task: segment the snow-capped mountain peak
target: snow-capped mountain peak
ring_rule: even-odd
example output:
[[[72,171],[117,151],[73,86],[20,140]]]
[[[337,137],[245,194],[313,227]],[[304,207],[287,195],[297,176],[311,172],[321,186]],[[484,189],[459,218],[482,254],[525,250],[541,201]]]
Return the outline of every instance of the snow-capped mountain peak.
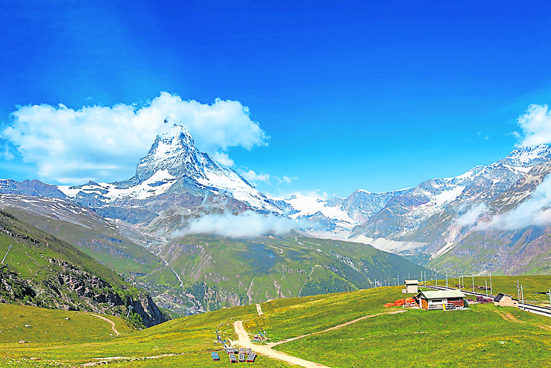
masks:
[[[203,178],[201,167],[201,159],[202,153],[196,149],[193,139],[186,128],[180,124],[173,124],[173,126],[163,133],[157,136],[155,141],[147,155],[141,159],[137,167],[135,179],[139,183],[145,181],[159,171],[164,170],[173,176],[178,177],[184,175]]]
[[[178,194],[189,193],[195,196],[207,197],[211,194],[222,195],[228,195],[258,211],[263,212],[283,214],[279,208],[268,202],[267,198],[233,170],[215,161],[206,153],[201,152],[196,148],[192,137],[186,128],[180,124],[174,124],[158,135],[147,155],[140,160],[137,166],[136,175],[128,180],[109,184],[105,183],[90,183],[85,185],[73,187],[62,186],[58,187],[66,196],[73,198],[86,198],[87,202],[98,201],[105,204],[117,201],[150,199],[165,193]]]
[[[507,164],[513,166],[534,166],[538,164],[542,163],[551,159],[551,146],[544,144],[540,144],[542,145],[537,145],[521,147],[514,150],[502,160],[498,161],[500,163]]]

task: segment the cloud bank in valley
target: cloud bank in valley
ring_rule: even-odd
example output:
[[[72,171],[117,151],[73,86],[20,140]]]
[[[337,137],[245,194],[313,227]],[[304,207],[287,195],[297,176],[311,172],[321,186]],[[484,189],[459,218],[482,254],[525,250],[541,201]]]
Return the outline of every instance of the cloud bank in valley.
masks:
[[[228,214],[223,214],[207,215],[191,221],[186,228],[175,231],[172,235],[173,239],[190,234],[212,234],[230,238],[253,237],[269,234],[283,235],[300,228],[300,222],[283,217],[278,217],[271,215],[265,216],[252,211],[247,211],[238,215]]]
[[[11,115],[11,124],[0,133],[0,138],[8,142],[17,152],[5,151],[4,158],[8,159],[16,153],[20,154],[25,162],[35,164],[40,178],[61,183],[78,184],[86,180],[109,181],[125,179],[133,175],[138,160],[146,154],[157,135],[166,129],[165,118],[170,122],[180,122],[190,131],[199,149],[210,154],[222,163],[231,166],[233,162],[227,152],[230,147],[242,147],[248,150],[256,146],[266,145],[268,137],[257,122],[251,120],[248,109],[239,102],[218,99],[212,104],[203,104],[199,102],[182,100],[179,96],[163,92],[159,96],[142,106],[121,104],[110,107],[92,106],[74,110],[63,105],[53,106],[47,104],[20,106]]]

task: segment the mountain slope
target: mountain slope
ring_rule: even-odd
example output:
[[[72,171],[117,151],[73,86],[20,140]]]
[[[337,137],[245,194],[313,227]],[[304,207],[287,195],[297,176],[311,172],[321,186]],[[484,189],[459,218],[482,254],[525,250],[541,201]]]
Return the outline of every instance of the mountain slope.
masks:
[[[424,268],[395,255],[380,251],[368,245],[332,240],[317,239],[297,234],[283,236],[267,236],[256,238],[229,239],[212,236],[187,236],[175,239],[167,243],[155,245],[159,255],[179,276],[182,287],[200,301],[206,310],[213,310],[225,306],[230,306],[261,302],[271,299],[304,295],[314,295],[332,292],[362,289],[390,283],[394,284],[409,276],[416,277]],[[148,276],[154,278],[155,274]]]
[[[97,208],[99,212],[109,217],[121,218],[132,223],[151,221],[158,213],[177,204],[191,210],[195,210],[206,205],[241,212],[247,209],[252,209],[260,213],[269,213],[282,214],[281,210],[269,202],[266,197],[233,170],[216,162],[207,154],[199,151],[194,145],[194,140],[183,125],[174,124],[167,132],[157,137],[148,154],[138,162],[135,176],[128,180],[109,184],[90,182],[84,185],[68,187],[63,185],[58,187],[67,197],[92,208]]]
[[[147,326],[158,324],[166,320],[148,295],[131,287],[119,276],[76,248],[19,220],[10,214],[0,210],[0,251],[5,260],[0,266],[0,302],[20,303],[48,308],[91,311],[116,315],[128,314],[135,315]]]

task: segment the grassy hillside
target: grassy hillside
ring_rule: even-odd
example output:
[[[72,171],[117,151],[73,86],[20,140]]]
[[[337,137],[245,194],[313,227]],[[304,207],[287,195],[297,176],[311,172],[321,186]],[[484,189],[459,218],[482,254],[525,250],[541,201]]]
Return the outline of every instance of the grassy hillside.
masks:
[[[117,273],[129,275],[134,274],[143,275],[163,266],[160,259],[140,244],[148,242],[138,232],[132,231],[124,225],[109,221],[89,209],[63,200],[47,198],[30,198],[26,201],[22,201],[18,196],[3,204],[4,211],[12,214],[23,221],[73,245]]]
[[[130,286],[118,275],[75,247],[25,223],[8,213],[0,211],[0,254],[5,260],[0,266],[0,302],[32,305],[46,308],[93,311],[117,315],[135,316],[137,322],[140,318],[147,326],[164,320],[146,294]],[[127,310],[131,305],[134,310],[130,314]]]
[[[232,326],[234,321],[243,319],[245,328],[251,334],[266,332],[270,343],[281,342],[273,349],[332,367],[362,367],[374,364],[378,366],[398,366],[414,363],[423,366],[464,366],[468,367],[513,366],[517,367],[546,366],[551,365],[551,319],[512,308],[496,307],[492,305],[472,305],[468,311],[425,311],[398,307],[384,308],[384,303],[403,297],[400,287],[385,287],[358,291],[276,300],[261,304],[263,315],[258,316],[255,306],[234,307],[178,319],[141,331],[132,332],[128,329],[119,337],[108,336],[109,326],[100,320],[90,320],[91,333],[82,333],[87,324],[85,313],[77,323],[76,313],[71,314],[71,325],[61,315],[54,317],[33,315],[33,336],[28,336],[28,344],[19,344],[20,333],[31,333],[21,328],[9,332],[9,338],[0,340],[0,365],[17,360],[32,364],[31,358],[40,358],[43,365],[53,361],[73,365],[89,362],[114,360],[109,365],[115,367],[150,367],[193,366],[215,367],[230,364],[222,354],[223,362],[212,362],[209,351],[218,350],[222,347],[215,343],[215,331],[220,328],[223,339],[236,339]],[[288,367],[284,363],[260,355],[254,366],[267,367]],[[23,316],[10,322],[11,326],[27,322],[27,312],[36,309],[27,307],[24,311],[8,312]],[[55,334],[44,334],[42,329],[57,324]],[[363,317],[369,317],[337,329],[326,330]],[[532,284],[544,284],[548,280],[531,277]],[[312,334],[289,342],[282,340]],[[71,312],[44,311],[44,313],[67,313]],[[40,318],[48,319],[41,326]],[[121,320],[114,320],[118,329]],[[0,315],[5,313],[0,304]],[[74,328],[81,332],[78,338]]]
[[[207,310],[213,310],[225,306],[249,304],[277,298],[324,294],[330,292],[349,291],[373,287],[383,282],[399,283],[409,275],[418,275],[424,268],[393,254],[382,252],[368,245],[334,240],[312,238],[296,234],[282,236],[266,236],[257,238],[229,239],[212,236],[187,236],[159,246],[158,253],[180,276],[185,289],[199,300]],[[179,283],[178,279],[170,278],[170,272],[156,272],[145,277],[153,282],[162,283],[170,282],[175,288]]]
[[[213,362],[209,351],[220,350],[221,344],[215,344],[215,332],[222,323],[222,333],[225,338],[234,336],[232,322],[234,318],[251,318],[256,311],[254,306],[232,308],[175,320],[144,330],[132,333],[124,321],[111,317],[122,336],[113,336],[109,324],[86,313],[53,311],[19,306],[15,313],[19,316],[6,327],[10,330],[0,342],[0,366],[13,366],[15,361],[22,362],[21,367],[37,363],[38,358],[42,364],[62,363],[70,366],[90,362],[115,360],[108,366],[117,367],[164,367],[185,366],[218,367],[229,363],[226,356],[223,362]],[[261,367],[288,367],[288,365],[262,356],[253,365]],[[21,324],[31,321],[32,329],[21,328]],[[8,311],[0,303],[0,316]],[[20,339],[28,340],[26,344],[19,344]],[[147,357],[160,357],[160,358],[144,360]],[[114,357],[118,359],[101,359]],[[68,316],[70,321],[64,320]]]

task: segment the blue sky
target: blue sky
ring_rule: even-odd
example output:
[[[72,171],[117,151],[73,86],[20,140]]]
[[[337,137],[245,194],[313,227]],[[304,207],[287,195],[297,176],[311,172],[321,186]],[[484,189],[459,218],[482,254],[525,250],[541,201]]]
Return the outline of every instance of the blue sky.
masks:
[[[108,169],[109,149],[99,153],[80,144],[79,162],[68,164],[62,179],[58,171],[45,170],[40,158],[43,152],[21,147],[12,130],[21,129],[13,114],[23,106],[46,104],[56,108],[60,103],[75,112],[87,106],[113,107],[118,104],[141,106],[165,93],[204,104],[215,104],[215,99],[237,102],[249,108],[247,116],[265,132],[260,144],[234,140],[219,151],[232,160],[237,171],[263,174],[256,183],[259,189],[274,195],[313,191],[345,197],[358,188],[376,192],[414,186],[430,178],[456,176],[479,164],[487,164],[503,157],[523,140],[510,132],[522,132],[516,121],[530,105],[551,103],[551,53],[548,46],[551,33],[551,5],[544,1],[435,2],[297,1],[234,2],[209,0],[182,2],[4,1],[0,3],[0,82],[0,121],[2,125],[0,178],[25,179],[38,178],[51,184],[84,177],[113,181],[131,177],[138,159],[149,147],[130,150],[133,156],[113,153],[113,165]],[[55,142],[55,126],[42,118],[43,129],[26,130],[25,134],[39,140],[46,135]],[[72,158],[71,134],[60,134],[59,143]],[[94,174],[94,161],[102,159],[103,174]],[[49,162],[50,166],[63,167],[64,160]]]

